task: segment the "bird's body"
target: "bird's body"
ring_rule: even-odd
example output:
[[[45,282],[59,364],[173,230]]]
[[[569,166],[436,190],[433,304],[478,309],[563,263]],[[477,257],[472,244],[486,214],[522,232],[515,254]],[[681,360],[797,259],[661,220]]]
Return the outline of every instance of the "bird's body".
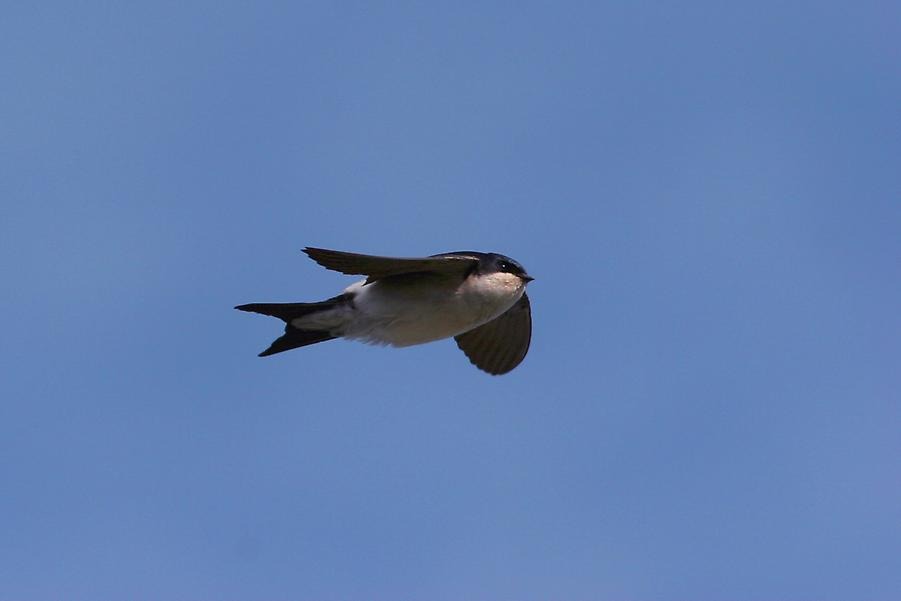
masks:
[[[290,325],[302,329],[327,329],[347,338],[364,342],[402,347],[426,343],[458,335],[492,320],[510,308],[524,293],[524,285],[485,286],[481,280],[466,280],[460,285],[448,277],[430,274],[418,274],[384,279],[367,284],[363,280],[348,287],[344,293],[348,300],[332,310],[310,314],[292,321]]]
[[[367,279],[351,284],[340,296],[318,303],[258,304],[241,305],[238,309],[276,316],[286,321],[286,332],[262,356],[339,337],[357,340],[367,343],[404,347],[452,337],[477,366],[491,373],[505,373],[520,363],[528,349],[531,327],[528,299],[525,295],[525,286],[532,279],[518,263],[502,255],[470,252],[449,253],[417,259],[379,257],[308,248],[304,252],[325,267],[345,273],[367,275]]]

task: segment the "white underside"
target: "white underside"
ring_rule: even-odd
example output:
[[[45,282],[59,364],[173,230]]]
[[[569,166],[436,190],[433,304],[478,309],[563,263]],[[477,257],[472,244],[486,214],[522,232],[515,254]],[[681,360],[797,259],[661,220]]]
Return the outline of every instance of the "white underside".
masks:
[[[421,344],[458,335],[490,321],[505,312],[517,302],[524,292],[524,282],[519,278],[505,272],[469,278],[459,285],[449,278],[423,277],[414,281],[397,282],[390,280],[380,280],[367,285],[362,281],[349,286],[345,292],[352,296],[352,303],[332,310],[319,312],[294,320],[291,325],[303,329],[325,330],[335,335],[368,343],[390,345],[400,347]]]

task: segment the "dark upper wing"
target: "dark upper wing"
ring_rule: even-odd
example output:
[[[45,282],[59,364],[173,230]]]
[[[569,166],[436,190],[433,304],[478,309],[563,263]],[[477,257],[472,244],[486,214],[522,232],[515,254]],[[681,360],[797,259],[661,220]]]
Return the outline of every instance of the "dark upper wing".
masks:
[[[461,254],[451,254],[433,257],[409,258],[383,257],[308,247],[302,250],[312,259],[325,268],[347,274],[368,276],[367,283],[389,276],[404,274],[428,272],[447,274],[460,274],[461,276],[478,263],[478,257]]]
[[[455,337],[458,346],[467,356],[474,365],[492,375],[499,375],[507,373],[519,365],[528,352],[531,335],[530,301],[524,292],[519,301],[511,308],[490,322]]]

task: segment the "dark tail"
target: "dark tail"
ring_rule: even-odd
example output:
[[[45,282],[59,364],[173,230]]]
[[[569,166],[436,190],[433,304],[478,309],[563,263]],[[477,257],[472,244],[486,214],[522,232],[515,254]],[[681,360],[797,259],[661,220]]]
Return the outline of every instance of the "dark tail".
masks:
[[[313,344],[333,339],[337,337],[329,332],[321,330],[305,330],[294,327],[291,323],[294,319],[313,313],[334,308],[345,302],[343,295],[317,303],[254,303],[237,306],[234,308],[242,311],[258,313],[278,318],[286,322],[285,334],[277,339],[265,350],[258,355],[262,357]]]

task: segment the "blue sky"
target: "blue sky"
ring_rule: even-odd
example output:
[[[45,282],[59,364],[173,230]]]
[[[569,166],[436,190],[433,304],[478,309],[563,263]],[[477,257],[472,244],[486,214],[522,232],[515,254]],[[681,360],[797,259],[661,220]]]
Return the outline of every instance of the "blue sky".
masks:
[[[901,168],[901,10],[891,2],[621,3],[22,3],[6,5],[0,25],[0,158],[0,318],[4,330],[0,354],[0,599],[623,600],[895,600],[901,597]],[[380,254],[417,255],[464,249],[504,252],[532,273],[533,341],[528,359],[512,374],[495,379],[474,369],[451,341],[397,350],[336,341],[266,359],[255,357],[280,331],[277,321],[232,310],[243,302],[320,300],[354,281],[319,268],[299,252],[306,245]]]

